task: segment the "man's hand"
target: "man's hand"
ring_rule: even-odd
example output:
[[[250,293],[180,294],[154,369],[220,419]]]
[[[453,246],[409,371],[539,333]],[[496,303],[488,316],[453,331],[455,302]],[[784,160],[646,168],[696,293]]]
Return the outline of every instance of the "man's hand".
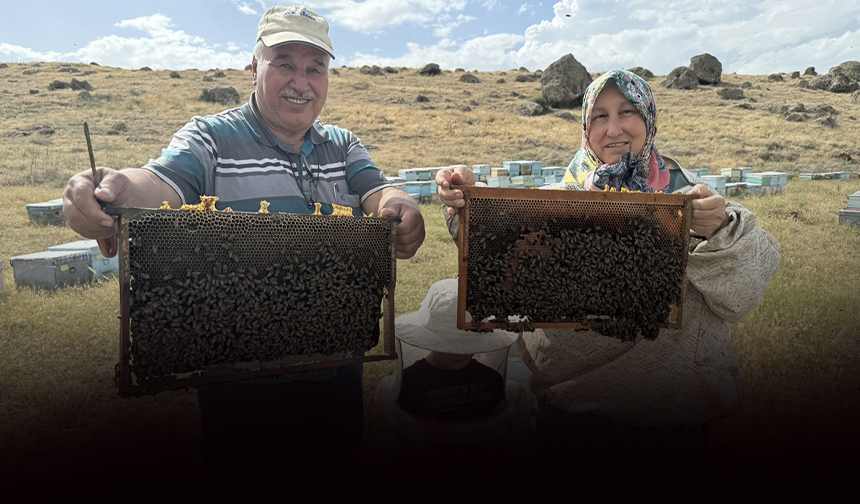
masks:
[[[697,235],[703,236],[707,239],[711,239],[717,232],[728,224],[729,218],[726,212],[726,202],[724,198],[718,194],[713,194],[706,185],[698,184],[688,193],[699,197],[691,202],[691,231]]]
[[[63,211],[67,222],[72,229],[87,238],[99,240],[100,249],[105,257],[113,257],[116,253],[116,238],[118,231],[113,217],[105,213],[99,204],[99,200],[120,207],[158,208],[166,200],[176,209],[182,203],[177,193],[154,174],[146,170],[130,169],[119,171],[102,167],[98,170],[101,177],[99,187],[95,188],[91,170],[82,171],[71,178],[66,187],[63,197]]]
[[[453,185],[465,185],[470,186],[475,184],[475,176],[473,171],[463,164],[458,166],[446,168],[438,171],[435,180],[441,201],[447,207],[446,212],[453,217],[460,209],[465,206],[465,201],[462,191],[449,189]]]
[[[425,237],[425,231],[423,217],[413,198],[400,191],[396,191],[402,194],[385,198],[380,209],[379,216],[390,218],[400,218],[401,222],[397,226],[395,243],[396,259],[410,259],[422,244]]]

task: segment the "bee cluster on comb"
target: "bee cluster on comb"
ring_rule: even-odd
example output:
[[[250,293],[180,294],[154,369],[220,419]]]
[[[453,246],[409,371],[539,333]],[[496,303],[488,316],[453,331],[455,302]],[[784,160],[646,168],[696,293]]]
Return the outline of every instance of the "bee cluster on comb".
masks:
[[[647,199],[664,197],[630,192],[588,194],[569,192],[477,188],[471,191],[467,203],[468,211],[461,213],[461,266],[461,296],[465,296],[464,310],[470,314],[473,328],[493,326],[511,330],[529,331],[537,327],[572,327],[587,328],[624,340],[642,336],[648,339],[656,338],[660,327],[678,325],[682,300],[687,251],[686,213],[678,202],[663,204],[643,203]],[[523,194],[514,199],[512,190]],[[678,200],[675,196],[665,195],[667,199]]]
[[[379,340],[381,309],[386,290],[393,290],[393,235],[397,224],[386,218],[335,218],[276,213],[217,212],[211,204],[206,208],[194,211],[126,209],[122,222],[128,245],[119,258],[125,262],[129,288],[120,294],[128,298],[128,361],[119,365],[127,365],[136,384],[157,383],[200,372],[208,366],[274,361],[291,356],[317,354],[332,355],[376,346]]]

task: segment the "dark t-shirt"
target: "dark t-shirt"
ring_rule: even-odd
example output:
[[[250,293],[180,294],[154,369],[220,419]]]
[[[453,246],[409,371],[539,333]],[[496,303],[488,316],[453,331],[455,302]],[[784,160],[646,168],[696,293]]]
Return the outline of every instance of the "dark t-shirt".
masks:
[[[473,359],[463,368],[458,370],[443,370],[434,367],[423,359],[403,370],[402,382],[396,403],[404,410],[421,417],[442,421],[462,421],[477,417],[483,417],[491,415],[500,401],[504,398],[504,384],[501,375],[491,368]]]

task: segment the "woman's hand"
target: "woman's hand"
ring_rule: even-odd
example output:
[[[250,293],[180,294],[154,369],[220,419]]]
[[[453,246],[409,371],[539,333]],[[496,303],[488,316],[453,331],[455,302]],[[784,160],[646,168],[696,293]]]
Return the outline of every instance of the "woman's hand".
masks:
[[[451,185],[465,185],[470,186],[475,184],[475,176],[473,171],[463,164],[458,166],[445,168],[437,172],[435,180],[437,187],[437,191],[443,204],[447,206],[446,211],[451,216],[456,215],[460,208],[465,207],[465,201],[462,191],[450,189]]]
[[[688,193],[699,197],[691,202],[691,231],[697,235],[703,236],[707,239],[711,239],[717,232],[728,224],[729,218],[726,212],[726,201],[721,195],[712,193],[708,187],[702,184],[698,184]]]

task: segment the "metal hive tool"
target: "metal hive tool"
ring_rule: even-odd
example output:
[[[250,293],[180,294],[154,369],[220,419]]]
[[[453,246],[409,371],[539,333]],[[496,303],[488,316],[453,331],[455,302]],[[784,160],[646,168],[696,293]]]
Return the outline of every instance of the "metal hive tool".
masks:
[[[348,364],[395,358],[393,325],[396,270],[394,239],[398,219],[231,212],[107,208],[107,213],[119,217],[120,333],[120,358],[116,376],[120,395],[126,396],[233,381],[263,379],[296,372],[308,372]],[[379,342],[379,318],[383,319],[384,353],[365,357],[342,357],[352,350],[373,348]],[[321,355],[334,355],[333,360],[320,360]]]
[[[488,329],[531,330],[535,328],[591,328],[626,340],[641,329],[648,339],[655,338],[659,327],[681,328],[682,305],[689,238],[690,209],[693,196],[675,194],[513,189],[474,187],[459,187],[464,193],[466,205],[459,213],[459,276],[458,325],[460,329]]]

